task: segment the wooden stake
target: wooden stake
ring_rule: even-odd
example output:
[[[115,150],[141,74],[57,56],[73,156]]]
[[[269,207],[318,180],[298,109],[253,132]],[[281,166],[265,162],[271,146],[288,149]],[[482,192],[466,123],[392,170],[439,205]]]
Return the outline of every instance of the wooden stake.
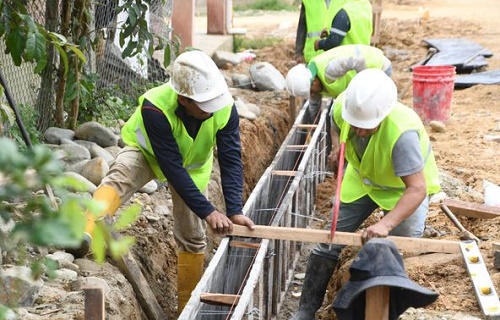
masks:
[[[377,287],[367,288],[366,293],[365,320],[389,320],[390,287],[386,286],[375,286]]]
[[[84,314],[85,320],[105,320],[105,307],[104,309],[105,304],[103,290],[102,288],[92,287],[82,289],[84,292]]]

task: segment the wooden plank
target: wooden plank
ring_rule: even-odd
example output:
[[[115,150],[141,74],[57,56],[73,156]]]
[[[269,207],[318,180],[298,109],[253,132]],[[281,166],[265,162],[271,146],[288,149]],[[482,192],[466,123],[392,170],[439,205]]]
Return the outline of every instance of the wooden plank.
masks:
[[[130,282],[148,319],[153,320],[164,320],[168,319],[167,315],[163,311],[151,289],[146,279],[143,275],[138,264],[130,252],[123,255],[116,260],[118,267]]]
[[[297,171],[278,170],[273,170],[272,173],[272,175],[287,176],[295,176],[297,173]]]
[[[239,236],[283,240],[289,240],[303,242],[330,243],[329,230],[324,230],[301,228],[267,226],[257,225],[255,229],[251,230],[244,226],[237,225],[233,225],[233,231],[232,235]],[[453,253],[461,253],[459,241],[447,240],[442,240],[422,238],[413,238],[389,236],[387,238],[395,243],[398,248],[410,252],[430,252]],[[356,246],[362,246],[361,235],[356,233],[340,232],[336,231],[332,243],[336,244]]]
[[[388,320],[389,318],[390,287],[386,286],[375,286],[377,287],[368,288],[366,291],[366,295],[365,316],[365,320],[377,319],[378,320]]]
[[[475,218],[486,219],[490,219],[500,217],[500,207],[468,202],[452,199],[446,199],[442,202],[455,214]]]
[[[238,304],[238,303],[240,296],[238,295],[231,294],[209,293],[201,293],[200,297],[200,301],[208,304],[217,305],[221,305],[232,306]]]
[[[260,245],[260,243],[253,243],[233,240],[229,242],[229,246],[232,247],[244,248],[255,249],[259,249]]]
[[[84,294],[84,320],[105,320],[105,301],[103,292],[103,288],[95,287],[87,287],[83,288]]]
[[[302,128],[315,129],[319,126],[316,124],[298,124],[294,127],[298,128]]]

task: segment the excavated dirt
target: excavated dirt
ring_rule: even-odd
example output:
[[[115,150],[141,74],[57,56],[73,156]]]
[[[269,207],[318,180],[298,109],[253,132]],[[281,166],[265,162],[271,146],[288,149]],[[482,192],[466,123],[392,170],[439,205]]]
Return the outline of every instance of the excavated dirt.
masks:
[[[427,50],[421,43],[422,39],[442,37],[462,37],[479,43],[495,54],[489,61],[488,70],[500,68],[500,48],[497,17],[500,9],[498,2],[493,0],[465,1],[432,0],[432,2],[416,1],[406,2],[385,1],[381,27],[381,42],[377,45],[384,50],[393,63],[394,77],[405,104],[412,106],[411,72],[407,69],[425,56]],[[485,135],[500,135],[500,87],[496,85],[477,85],[453,93],[452,116],[445,124],[446,132],[434,132],[428,127],[439,167],[448,176],[443,187],[450,197],[463,200],[482,202],[483,179],[500,184],[500,171],[497,160],[500,154],[498,142],[484,140]],[[160,207],[170,207],[168,190],[164,188],[152,195],[140,194],[136,199],[144,205],[143,214],[128,232],[138,239],[133,252],[164,311],[171,320],[176,318],[176,263],[175,244],[172,233],[173,220],[169,213],[162,217],[158,212]],[[439,255],[411,257],[405,254],[405,264],[410,278],[418,283],[439,293],[438,301],[424,309],[405,316],[405,319],[452,319],[450,315],[465,314],[483,318],[461,256]],[[256,120],[241,119],[241,134],[245,175],[245,199],[275,155],[292,122],[288,117],[288,94],[284,92],[257,92],[249,90],[238,90],[238,94],[247,102],[257,104],[263,112]],[[294,65],[293,58],[294,37],[298,13],[259,13],[260,18],[234,16],[235,26],[247,28],[249,37],[277,36],[284,38],[284,42],[276,46],[255,51],[257,61],[268,61],[284,74]],[[107,264],[84,276],[100,276],[110,284],[112,293],[120,292],[121,298],[107,298],[108,319],[144,319],[129,284],[114,266]],[[491,244],[500,238],[499,219],[485,220],[460,217],[462,224],[482,240],[480,247],[496,289],[500,289],[500,273],[493,268]],[[39,306],[57,305],[61,309],[35,319],[82,319],[82,298],[66,300],[54,293],[51,297],[43,296],[36,302]],[[447,239],[459,239],[460,233],[441,211],[438,205],[432,205],[429,215],[429,236]],[[329,307],[336,292],[348,276],[348,266],[356,250],[347,250],[340,271],[331,282],[325,303],[319,315],[321,319],[336,319]],[[331,197],[334,193],[335,179],[329,178],[319,186],[316,207],[316,216],[326,220],[331,210]],[[288,319],[297,308],[301,282],[293,282],[277,319]],[[224,201],[215,181],[210,187],[211,197],[217,206],[222,207]],[[309,246],[305,246],[296,272],[303,272]],[[233,71],[245,72],[252,62],[244,62],[233,70],[224,70],[228,75]],[[211,253],[215,250],[219,239],[211,236]],[[430,19],[420,19],[427,10]],[[67,310],[79,309],[76,315]]]

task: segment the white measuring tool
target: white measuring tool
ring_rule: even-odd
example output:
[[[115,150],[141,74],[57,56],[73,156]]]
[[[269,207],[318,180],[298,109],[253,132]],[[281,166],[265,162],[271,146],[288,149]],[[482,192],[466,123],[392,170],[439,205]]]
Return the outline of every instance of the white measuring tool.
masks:
[[[466,241],[460,241],[460,246],[462,254],[464,258],[467,269],[472,281],[476,295],[483,313],[488,319],[500,319],[500,302],[493,284],[477,244],[474,240],[468,240]]]

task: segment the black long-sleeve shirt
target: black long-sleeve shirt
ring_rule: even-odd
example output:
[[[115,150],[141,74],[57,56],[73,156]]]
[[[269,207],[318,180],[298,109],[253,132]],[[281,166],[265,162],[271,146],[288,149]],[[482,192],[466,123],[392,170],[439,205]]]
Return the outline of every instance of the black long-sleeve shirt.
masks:
[[[347,12],[342,8],[336,15],[333,20],[331,26],[331,30],[337,30],[341,32],[331,32],[330,30],[329,36],[325,39],[320,40],[319,45],[320,49],[327,50],[340,45],[346,34],[350,28],[350,21]],[[295,56],[302,56],[305,45],[307,34],[307,29],[305,9],[304,5],[302,3],[300,12],[296,35],[295,48]]]
[[[186,170],[182,165],[183,161],[176,141],[173,135],[171,126],[164,113],[147,100],[144,100],[142,107],[142,114],[144,125],[157,161],[164,175],[179,195],[194,213],[203,219],[216,209],[214,207],[196,186]],[[239,126],[239,117],[235,107],[233,106],[229,120],[225,127],[216,133],[216,140],[223,192],[225,200],[227,216],[242,213],[243,169],[241,158],[241,148]],[[203,121],[190,116],[186,112],[184,106],[179,103],[175,112],[182,122],[190,136],[195,139]]]

